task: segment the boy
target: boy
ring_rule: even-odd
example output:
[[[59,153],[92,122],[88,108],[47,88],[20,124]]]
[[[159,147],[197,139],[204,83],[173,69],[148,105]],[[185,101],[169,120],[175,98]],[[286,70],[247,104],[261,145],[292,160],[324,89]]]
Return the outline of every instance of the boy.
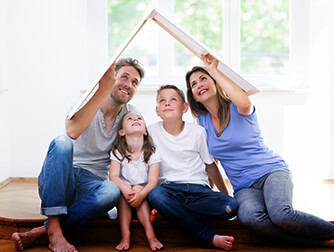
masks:
[[[151,191],[148,198],[150,203],[159,213],[184,232],[202,243],[202,245],[209,247],[211,246],[227,250],[231,250],[234,239],[232,236],[224,236],[216,234],[214,230],[203,224],[198,222],[199,219],[229,219],[236,215],[238,205],[235,199],[227,195],[227,191],[220,173],[211,156],[208,152],[205,129],[198,125],[186,122],[182,119],[183,114],[187,112],[188,108],[183,92],[174,85],[163,85],[157,92],[157,104],[156,109],[157,115],[163,120],[149,126],[149,130],[155,144],[161,153],[160,178],[160,185]],[[210,189],[207,173],[220,190],[226,194],[213,191]]]

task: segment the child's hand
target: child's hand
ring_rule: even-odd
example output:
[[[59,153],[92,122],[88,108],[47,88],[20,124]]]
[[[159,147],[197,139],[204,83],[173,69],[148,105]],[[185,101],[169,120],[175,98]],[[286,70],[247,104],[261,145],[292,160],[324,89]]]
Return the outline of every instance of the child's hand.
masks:
[[[129,188],[126,188],[122,190],[122,194],[126,201],[128,201],[133,197],[129,195],[133,192],[135,192],[131,189],[130,185]]]
[[[143,200],[143,197],[142,197],[140,192],[132,191],[127,195],[129,195],[129,199],[127,199],[127,202],[133,207],[139,207],[141,204]]]

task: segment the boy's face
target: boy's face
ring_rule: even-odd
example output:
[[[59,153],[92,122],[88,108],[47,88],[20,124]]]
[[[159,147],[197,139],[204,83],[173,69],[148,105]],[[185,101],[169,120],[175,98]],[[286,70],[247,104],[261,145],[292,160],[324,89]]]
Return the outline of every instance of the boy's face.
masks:
[[[182,115],[187,112],[188,108],[188,104],[183,102],[182,98],[179,95],[174,89],[163,89],[159,94],[157,100],[156,112],[157,114],[163,121],[173,119],[171,120],[180,119],[182,120]]]

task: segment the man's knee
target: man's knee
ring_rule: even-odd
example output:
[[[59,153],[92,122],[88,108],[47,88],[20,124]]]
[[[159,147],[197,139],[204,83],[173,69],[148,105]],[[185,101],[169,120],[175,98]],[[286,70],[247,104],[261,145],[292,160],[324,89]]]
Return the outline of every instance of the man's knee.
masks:
[[[53,140],[50,145],[50,148],[55,149],[60,153],[68,153],[73,151],[73,143],[71,139],[68,136],[64,135],[60,135],[53,139]]]
[[[109,181],[104,181],[101,186],[98,190],[98,194],[97,199],[99,205],[104,206],[104,204],[107,208],[110,207],[110,209],[115,206],[118,202],[120,195],[120,191],[118,187],[115,182]]]

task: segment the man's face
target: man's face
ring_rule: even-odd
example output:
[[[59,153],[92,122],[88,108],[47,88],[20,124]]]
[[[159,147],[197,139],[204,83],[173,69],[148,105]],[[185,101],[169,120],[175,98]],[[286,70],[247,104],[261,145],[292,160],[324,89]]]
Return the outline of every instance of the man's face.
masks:
[[[115,75],[115,83],[113,88],[110,94],[111,98],[118,104],[124,104],[131,100],[133,97],[135,93],[136,89],[139,84],[140,80],[140,76],[138,72],[134,67],[130,66],[122,66]]]

